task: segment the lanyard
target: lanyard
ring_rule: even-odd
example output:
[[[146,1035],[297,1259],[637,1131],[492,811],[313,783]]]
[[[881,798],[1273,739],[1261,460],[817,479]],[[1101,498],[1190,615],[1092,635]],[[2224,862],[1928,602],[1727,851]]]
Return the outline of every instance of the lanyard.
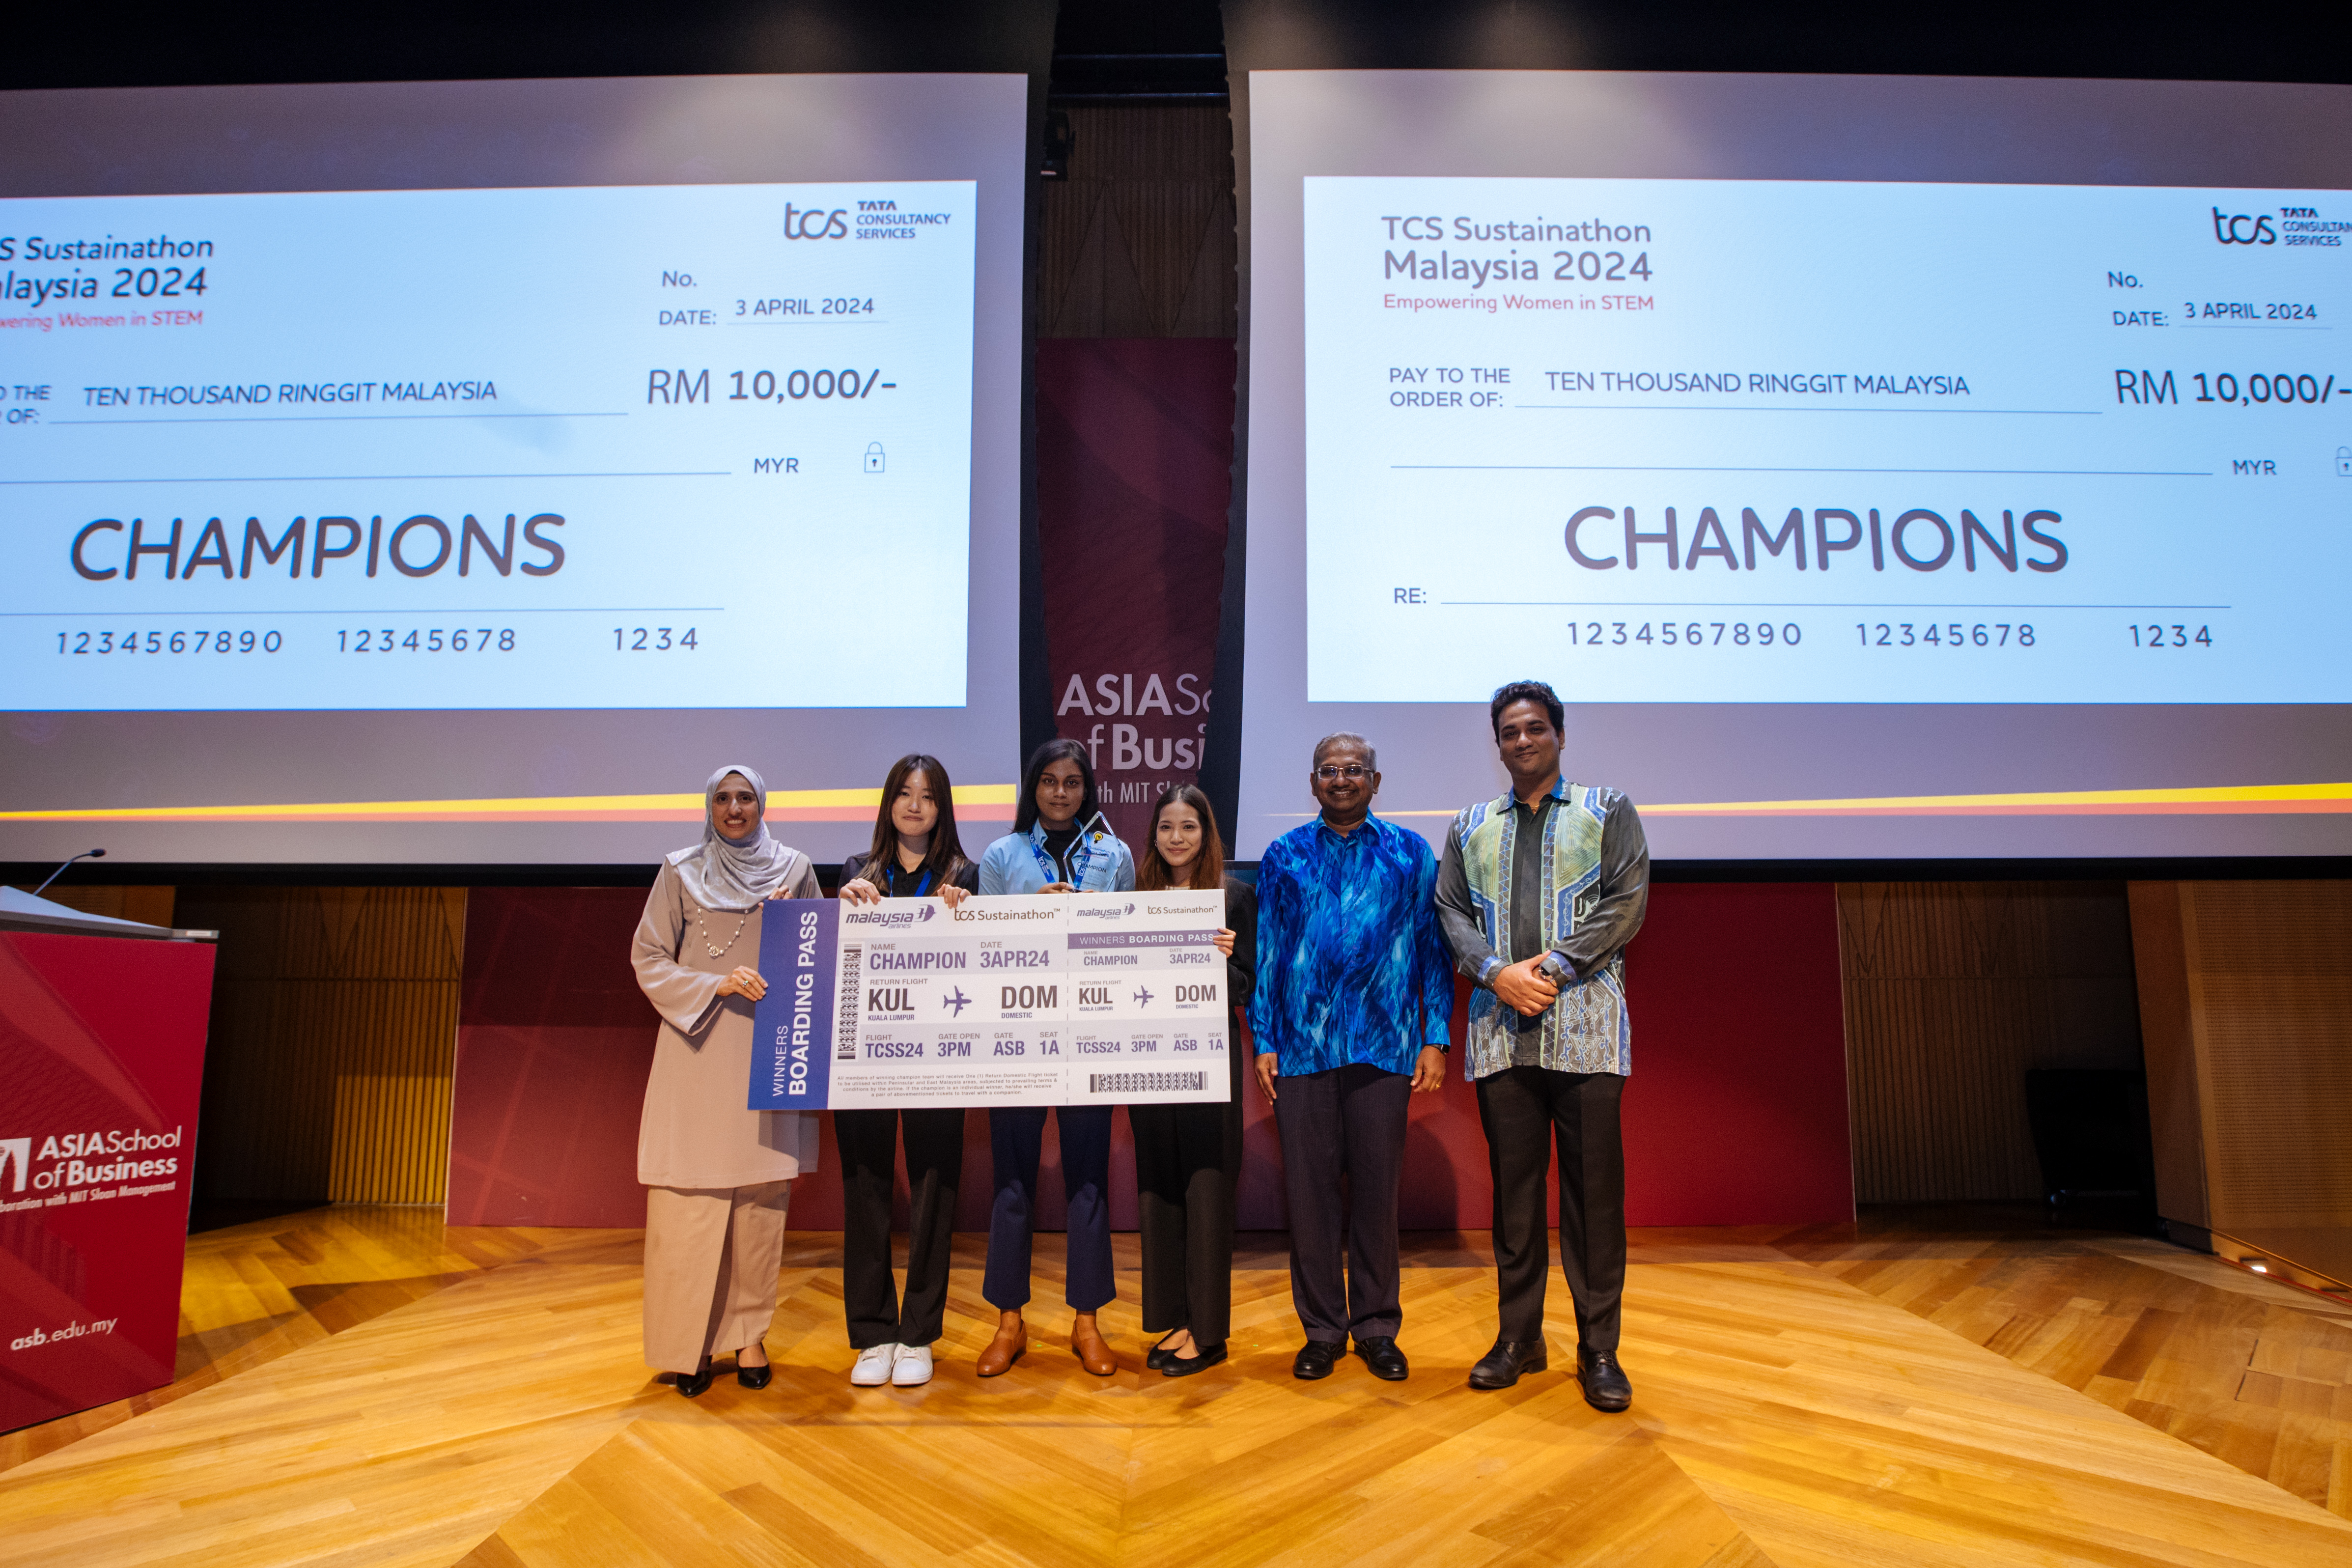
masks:
[[[1068,872],[1066,879],[1064,868],[1056,864],[1045,847],[1042,831],[1029,841],[1033,855],[1049,884],[1066,879],[1073,887],[1082,887],[1092,853],[1086,832],[1082,827],[1071,847]]]
[[[893,865],[890,869],[888,880],[893,890],[893,896],[919,898],[925,896],[932,879],[932,870],[928,866],[924,868],[921,878],[912,893],[896,893],[896,887],[907,874],[900,866]]]

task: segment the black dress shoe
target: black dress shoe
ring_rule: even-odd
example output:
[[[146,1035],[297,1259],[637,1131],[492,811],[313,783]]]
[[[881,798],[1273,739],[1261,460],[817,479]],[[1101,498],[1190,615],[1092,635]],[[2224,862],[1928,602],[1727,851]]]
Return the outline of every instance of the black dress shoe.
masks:
[[[1491,1390],[1511,1387],[1522,1374],[1548,1370],[1548,1352],[1544,1341],[1517,1342],[1498,1340],[1490,1352],[1473,1367],[1468,1379],[1471,1388]]]
[[[765,1389],[772,1382],[773,1370],[772,1363],[746,1367],[739,1363],[735,1373],[738,1384],[743,1388],[755,1391]]]
[[[1344,1343],[1333,1343],[1309,1340],[1298,1352],[1294,1361],[1293,1372],[1295,1378],[1310,1381],[1329,1376],[1337,1361],[1346,1349]]]
[[[1168,1340],[1183,1330],[1171,1330],[1147,1353],[1145,1363],[1148,1370],[1161,1370],[1173,1356],[1173,1352],[1167,1348]]]
[[[1631,1384],[1613,1352],[1591,1351],[1579,1347],[1579,1375],[1587,1403],[1599,1410],[1613,1413],[1628,1409],[1632,1397]]]
[[[675,1374],[675,1386],[681,1395],[689,1399],[698,1397],[709,1389],[713,1380],[713,1374],[708,1366],[693,1373]]]
[[[1406,1358],[1392,1337],[1376,1337],[1369,1340],[1360,1339],[1355,1342],[1355,1351],[1366,1363],[1373,1375],[1385,1381],[1403,1381],[1410,1373]]]
[[[1161,1363],[1160,1370],[1164,1376],[1173,1378],[1192,1375],[1228,1360],[1228,1345],[1221,1342],[1213,1345],[1194,1347],[1197,1352],[1193,1357],[1188,1358],[1171,1352]]]

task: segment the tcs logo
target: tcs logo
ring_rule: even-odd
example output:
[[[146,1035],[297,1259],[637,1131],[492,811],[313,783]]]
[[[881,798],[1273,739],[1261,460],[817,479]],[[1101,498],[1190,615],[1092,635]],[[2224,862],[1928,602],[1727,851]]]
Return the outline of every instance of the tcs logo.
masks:
[[[2216,239],[2223,245],[2272,245],[2277,243],[2277,233],[2268,215],[2224,215],[2215,208],[2211,210]]]
[[[786,239],[818,240],[846,237],[848,231],[846,209],[803,209],[788,204],[784,212],[783,231]]]

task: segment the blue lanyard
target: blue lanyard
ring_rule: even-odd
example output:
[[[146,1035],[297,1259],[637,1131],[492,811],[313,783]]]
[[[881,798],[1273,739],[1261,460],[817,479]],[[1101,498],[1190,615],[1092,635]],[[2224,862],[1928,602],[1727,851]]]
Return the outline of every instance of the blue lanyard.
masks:
[[[1072,845],[1070,867],[1066,879],[1075,887],[1081,887],[1092,855],[1086,832],[1082,827]],[[1064,870],[1045,848],[1041,834],[1029,841],[1033,855],[1049,884],[1065,880]]]
[[[893,896],[919,898],[925,896],[931,882],[933,873],[930,868],[926,867],[915,890],[910,894],[894,894]],[[893,889],[906,873],[898,867],[894,865],[889,871],[888,881]]]

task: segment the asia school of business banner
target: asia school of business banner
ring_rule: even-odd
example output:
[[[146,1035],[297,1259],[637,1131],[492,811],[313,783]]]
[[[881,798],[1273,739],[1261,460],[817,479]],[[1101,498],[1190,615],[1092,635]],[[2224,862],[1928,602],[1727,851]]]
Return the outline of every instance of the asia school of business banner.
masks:
[[[1044,570],[1045,636],[1056,733],[1087,745],[1097,778],[1099,807],[1116,834],[1139,852],[1149,835],[1150,809],[1165,788],[1198,780],[1212,698],[1232,466],[1235,358],[1232,339],[1041,339],[1036,352],[1037,521]]]
[[[2340,352],[2352,208],[2343,192],[1641,179],[1307,177],[1305,188],[1309,695],[1317,701],[1466,701],[1540,667],[1569,694],[1622,702],[2341,702],[2352,699],[2352,667],[2336,646],[2338,586],[2352,569],[2352,365]]]
[[[0,652],[9,708],[69,710],[608,709],[961,706],[965,698],[977,187],[955,181],[82,197],[0,200]],[[833,588],[861,578],[878,537],[894,544],[892,658],[865,655],[865,609]]]
[[[210,943],[4,931],[0,934],[0,1432],[123,1398],[171,1382],[180,1327],[179,1306],[215,952]]]
[[[969,898],[954,910],[931,898],[851,907],[836,900],[777,901],[765,906],[760,966],[769,989],[755,1011],[755,1047],[748,1105],[759,1110],[1225,1101],[1230,1087],[1225,959],[1213,944],[1225,915],[1222,891],[1175,891]]]

